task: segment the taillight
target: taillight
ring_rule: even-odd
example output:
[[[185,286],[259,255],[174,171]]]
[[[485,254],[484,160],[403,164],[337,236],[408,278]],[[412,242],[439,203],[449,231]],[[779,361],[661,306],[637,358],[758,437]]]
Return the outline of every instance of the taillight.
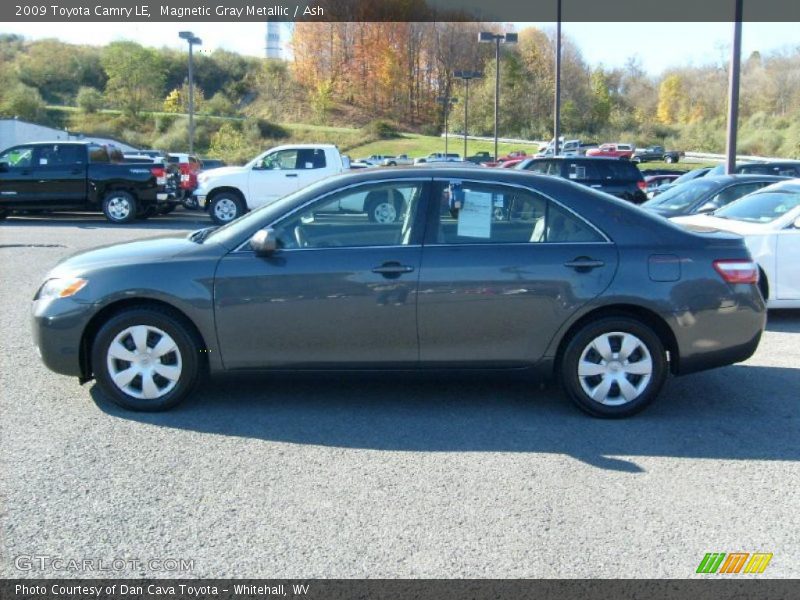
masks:
[[[151,167],[151,173],[156,177],[156,181],[157,185],[162,186],[166,184],[166,178],[165,171],[163,167]]]
[[[641,180],[642,181],[637,181],[637,186],[640,190],[645,191],[647,190],[647,184],[645,181]]]
[[[759,272],[758,265],[753,261],[731,259],[715,260],[713,263],[715,269],[727,283],[736,284],[754,284],[758,282],[759,276]]]

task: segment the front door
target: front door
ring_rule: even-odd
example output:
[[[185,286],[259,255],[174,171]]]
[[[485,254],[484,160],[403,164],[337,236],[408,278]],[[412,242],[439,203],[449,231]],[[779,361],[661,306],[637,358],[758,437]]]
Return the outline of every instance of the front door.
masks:
[[[255,208],[259,206],[273,202],[319,179],[326,173],[326,159],[324,150],[316,148],[286,148],[267,154],[262,161],[254,166],[249,175],[249,188],[250,208]]]
[[[215,309],[218,338],[225,366],[229,369],[286,368],[324,368],[328,366],[379,367],[416,366],[418,359],[416,295],[421,253],[419,224],[415,222],[426,185],[423,181],[402,180],[361,185],[320,199],[274,224],[279,248],[271,257],[259,257],[245,247],[231,253],[220,262],[215,279]],[[348,197],[373,192],[386,194],[390,189],[409,198],[398,221],[380,223],[369,220],[365,212],[340,211],[340,205],[353,206]]]
[[[600,294],[610,283],[617,266],[616,247],[589,224],[555,203],[528,189],[487,183],[449,181],[434,183],[419,283],[418,315],[421,362],[433,366],[467,366],[480,363],[489,366],[518,366],[532,364],[542,356],[560,326],[581,306]]]
[[[17,146],[4,151],[0,157],[0,200],[0,206],[7,204],[22,208],[30,204],[34,198],[34,177],[32,169],[33,163],[34,146]]]

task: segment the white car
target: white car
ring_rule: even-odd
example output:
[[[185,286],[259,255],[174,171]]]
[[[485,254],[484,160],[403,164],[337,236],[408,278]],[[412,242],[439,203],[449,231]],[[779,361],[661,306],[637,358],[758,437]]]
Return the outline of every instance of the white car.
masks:
[[[713,229],[735,233],[743,236],[753,258],[760,266],[760,288],[769,308],[800,308],[800,178],[771,185],[746,196],[712,213],[672,218],[676,224],[703,229]]]

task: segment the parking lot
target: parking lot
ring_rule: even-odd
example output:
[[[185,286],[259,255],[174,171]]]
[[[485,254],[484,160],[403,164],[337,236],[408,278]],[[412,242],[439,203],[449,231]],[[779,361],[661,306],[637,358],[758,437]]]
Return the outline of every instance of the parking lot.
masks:
[[[194,567],[178,575],[193,577],[430,577],[520,578],[541,577],[691,577],[706,552],[770,552],[775,554],[763,577],[799,577],[800,567],[800,311],[772,312],[759,351],[746,363],[669,381],[657,402],[638,417],[620,421],[596,420],[577,411],[555,386],[543,388],[520,376],[372,374],[224,377],[203,384],[191,400],[166,414],[128,413],[105,401],[93,386],[51,373],[40,363],[32,343],[28,319],[31,299],[46,272],[59,260],[87,247],[209,226],[207,215],[180,210],[170,215],[122,226],[109,224],[100,214],[15,216],[0,224],[1,287],[0,426],[0,488],[2,492],[0,577],[94,576],[98,573],[18,570],[20,555],[99,560],[187,559]],[[146,565],[110,573],[119,576],[176,576]]]

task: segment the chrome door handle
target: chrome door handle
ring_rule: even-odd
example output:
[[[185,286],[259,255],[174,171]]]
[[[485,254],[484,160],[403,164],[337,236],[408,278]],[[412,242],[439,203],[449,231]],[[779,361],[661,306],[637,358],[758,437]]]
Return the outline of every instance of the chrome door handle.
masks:
[[[588,271],[597,268],[603,267],[605,263],[600,260],[595,260],[587,258],[578,258],[572,261],[565,262],[564,266],[575,269],[577,271]]]
[[[387,278],[398,277],[402,274],[413,272],[414,268],[413,266],[405,265],[395,262],[387,262],[380,266],[373,268],[371,272],[380,274]]]

